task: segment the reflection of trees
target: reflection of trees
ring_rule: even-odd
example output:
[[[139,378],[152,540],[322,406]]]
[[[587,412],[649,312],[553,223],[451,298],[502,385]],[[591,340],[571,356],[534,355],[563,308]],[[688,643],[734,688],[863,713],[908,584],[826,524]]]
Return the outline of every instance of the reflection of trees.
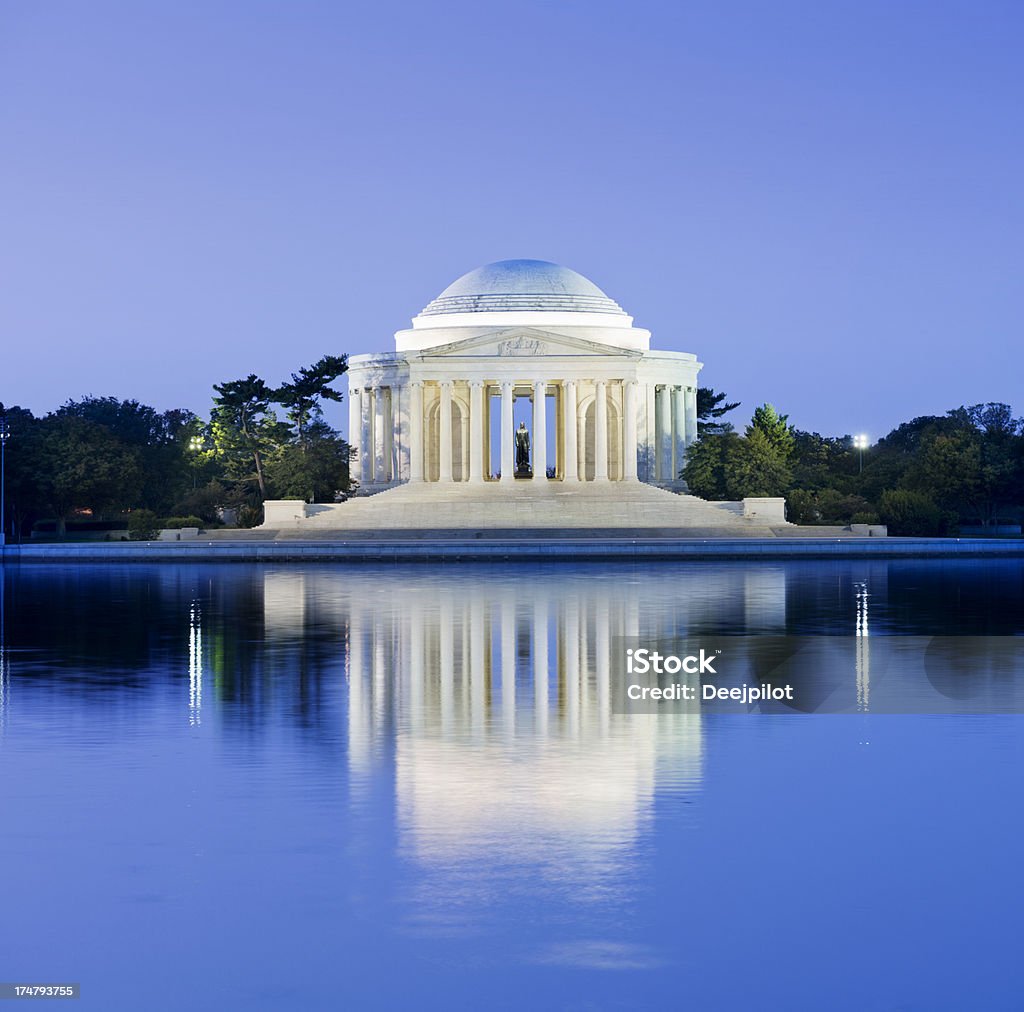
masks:
[[[83,705],[109,706],[112,696],[135,707],[171,692],[193,708],[197,690],[206,706],[216,701],[221,719],[230,726],[253,730],[283,719],[299,727],[326,731],[340,723],[324,706],[327,686],[341,683],[345,624],[333,616],[327,622],[313,603],[302,621],[283,630],[273,621],[274,601],[267,616],[264,572],[246,566],[167,566],[22,567],[6,574],[5,652],[13,661],[13,676],[23,685],[56,688],[63,694],[79,697]]]
[[[1024,572],[1019,561],[1011,559],[986,560],[943,560],[889,563],[888,575],[889,587],[887,618],[890,625],[922,634],[939,635],[1018,635],[1024,632]]]
[[[253,730],[278,720],[334,741],[346,728],[344,674],[348,654],[380,669],[357,700],[373,717],[352,743],[357,756],[364,731],[375,742],[397,740],[398,731],[415,720],[446,733],[471,734],[493,720],[518,737],[535,721],[559,735],[562,724],[583,726],[602,710],[599,675],[612,638],[621,635],[659,638],[713,634],[855,635],[860,605],[871,610],[871,635],[1006,635],[1020,632],[1024,613],[1024,581],[1014,561],[905,561],[882,562],[736,563],[647,566],[366,567],[132,566],[24,566],[6,571],[5,649],[14,683],[52,686],[98,704],[119,693],[136,705],[156,694],[188,696],[190,678],[201,674],[204,706],[215,706],[228,726]],[[564,676],[568,666],[587,672],[591,694]],[[548,631],[548,652],[536,650],[541,622]],[[408,672],[422,664],[423,678],[415,686]],[[443,675],[441,656],[451,656],[452,676]],[[392,683],[393,673],[405,671],[406,682]],[[537,706],[538,690],[550,705]],[[502,709],[505,694],[516,706]]]

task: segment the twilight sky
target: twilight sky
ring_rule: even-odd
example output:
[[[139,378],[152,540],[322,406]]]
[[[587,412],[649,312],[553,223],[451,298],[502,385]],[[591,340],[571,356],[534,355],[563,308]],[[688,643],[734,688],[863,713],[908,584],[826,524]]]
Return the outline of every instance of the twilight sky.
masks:
[[[998,2],[605,2],[590,0],[499,2],[76,2],[0,2],[0,400],[44,413],[70,397],[108,394],[206,413],[213,383],[256,372],[272,383],[326,353],[390,350],[393,334],[457,276],[485,262],[518,257],[553,260],[585,273],[653,333],[655,347],[695,352],[705,365],[701,381],[743,401],[738,424],[763,400],[773,401],[801,428],[880,435],[904,419],[982,400],[1006,400],[1023,414],[1024,109],[1024,5]],[[330,419],[343,429],[346,407],[331,405]]]

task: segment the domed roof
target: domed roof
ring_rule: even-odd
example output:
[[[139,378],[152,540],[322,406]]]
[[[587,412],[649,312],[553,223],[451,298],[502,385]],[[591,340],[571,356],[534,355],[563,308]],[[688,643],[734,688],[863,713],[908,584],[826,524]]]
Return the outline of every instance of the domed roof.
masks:
[[[447,288],[424,309],[420,317],[485,312],[574,312],[626,316],[622,308],[584,276],[566,267],[540,260],[518,259],[495,262],[478,268],[462,276]]]

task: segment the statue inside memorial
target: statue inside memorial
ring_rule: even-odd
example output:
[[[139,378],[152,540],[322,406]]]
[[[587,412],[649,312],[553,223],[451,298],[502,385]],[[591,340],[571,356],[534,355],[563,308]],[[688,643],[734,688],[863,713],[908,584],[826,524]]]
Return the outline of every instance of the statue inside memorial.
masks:
[[[521,422],[519,428],[515,434],[515,478],[527,478],[532,477],[532,470],[530,466],[530,438],[524,422]]]

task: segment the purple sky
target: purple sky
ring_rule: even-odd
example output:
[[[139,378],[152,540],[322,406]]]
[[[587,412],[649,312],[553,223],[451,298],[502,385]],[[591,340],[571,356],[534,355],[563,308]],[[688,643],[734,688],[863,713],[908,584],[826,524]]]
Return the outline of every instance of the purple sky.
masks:
[[[44,412],[73,396],[110,394],[206,413],[213,384],[254,371],[273,383],[327,353],[389,350],[393,333],[457,276],[484,262],[520,257],[554,260],[586,274],[652,332],[656,347],[695,352],[706,365],[701,380],[743,401],[741,423],[757,403],[771,399],[802,428],[880,435],[903,419],[981,400],[1005,400],[1024,413],[1022,322],[1024,6],[997,2],[607,3],[584,0],[506,3],[272,2],[79,3],[0,3],[0,400]],[[343,426],[345,405],[330,407],[332,421]]]

